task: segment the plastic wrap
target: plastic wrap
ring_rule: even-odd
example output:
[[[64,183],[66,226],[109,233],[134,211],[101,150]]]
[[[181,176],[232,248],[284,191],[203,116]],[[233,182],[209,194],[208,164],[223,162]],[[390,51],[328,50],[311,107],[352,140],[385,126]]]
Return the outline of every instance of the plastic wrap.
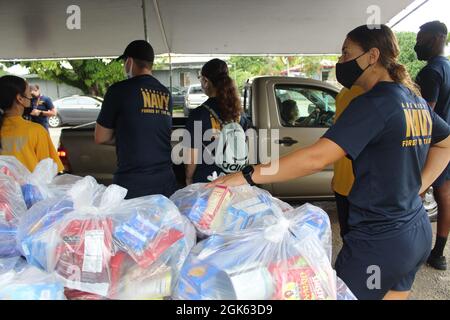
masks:
[[[19,255],[20,253],[16,248],[16,237],[18,221],[26,213],[26,207],[21,192],[19,184],[10,176],[0,173],[0,257],[9,257]]]
[[[246,230],[238,233],[216,234],[201,242],[192,250],[182,269],[174,294],[174,298],[190,300],[312,300],[349,299],[354,297],[332,268],[325,240],[331,232],[328,217],[321,209],[309,205],[282,215],[277,215],[276,223],[262,228]]]
[[[37,165],[32,173],[14,157],[8,156],[0,156],[0,172],[14,179],[20,186],[23,198],[27,208],[29,209],[35,204],[43,200],[51,197],[62,196],[75,182],[81,178],[73,176],[66,178],[59,178],[54,186],[52,184],[58,172],[57,164],[50,158],[42,160]]]
[[[194,184],[176,192],[170,199],[178,206],[181,213],[184,215],[195,225],[200,236],[208,236],[217,233],[232,232],[265,226],[272,221],[276,211],[285,212],[294,209],[289,205],[273,197],[266,191],[255,187],[245,186],[230,188],[222,186],[218,186],[214,188],[206,188],[206,184]]]
[[[114,242],[119,250],[112,260],[113,277],[120,280],[115,281],[109,296],[114,299],[162,299],[170,296],[176,283],[181,268],[191,249],[195,244],[195,230],[191,223],[180,214],[176,206],[168,199],[163,196],[155,195],[125,201],[120,211],[116,211],[114,218],[114,231],[113,236]]]
[[[57,226],[65,216],[74,210],[74,203],[78,203],[80,206],[87,205],[93,205],[96,201],[98,202],[106,187],[98,184],[92,177],[86,177],[73,185],[62,198],[49,198],[34,205],[20,221],[17,234],[19,248],[30,264],[50,272],[54,270],[57,258],[56,253],[56,248],[61,241]]]
[[[20,258],[13,258],[9,259],[0,259],[0,300],[65,300],[63,284],[56,279],[54,275],[45,272],[35,267],[28,265]]]

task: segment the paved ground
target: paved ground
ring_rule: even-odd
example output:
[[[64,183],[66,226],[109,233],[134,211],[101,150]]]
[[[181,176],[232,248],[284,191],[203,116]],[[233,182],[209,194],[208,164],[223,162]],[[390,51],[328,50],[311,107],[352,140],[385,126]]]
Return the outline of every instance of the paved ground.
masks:
[[[450,300],[450,270],[444,271],[439,271],[424,265],[417,275],[410,299],[413,300]],[[332,226],[333,242],[333,262],[334,262],[339,251],[342,246],[342,242],[339,233],[339,226],[337,216],[336,207],[334,202],[312,202],[312,204],[320,207],[329,214]],[[445,253],[448,263],[450,256],[450,245],[447,245]],[[434,236],[436,236],[436,223],[432,223]]]
[[[450,270],[444,271],[438,271],[424,265],[417,276],[413,287],[412,294],[410,298],[414,300],[450,300]],[[332,226],[333,240],[333,261],[335,261],[337,254],[342,246],[342,242],[339,233],[339,227],[337,217],[335,202],[328,201],[326,202],[313,202],[312,204],[320,207],[329,214]],[[61,129],[50,129],[50,133],[55,146],[58,146],[60,133]],[[448,258],[448,262],[450,262],[450,244],[447,245],[445,254]],[[436,223],[433,224],[434,237],[436,230]]]

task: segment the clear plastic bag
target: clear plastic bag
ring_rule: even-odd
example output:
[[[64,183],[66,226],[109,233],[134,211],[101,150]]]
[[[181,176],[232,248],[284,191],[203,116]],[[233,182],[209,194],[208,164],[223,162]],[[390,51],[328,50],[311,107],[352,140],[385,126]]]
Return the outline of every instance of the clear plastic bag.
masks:
[[[294,210],[283,216],[277,215],[277,222],[264,228],[252,229],[236,233],[216,234],[201,242],[192,250],[182,269],[174,294],[174,299],[201,300],[324,300],[343,298],[350,298],[351,293],[337,277],[331,265],[328,253],[320,236],[326,238],[325,234],[330,233],[328,218],[323,216],[322,224],[317,225],[317,221],[311,222],[311,218],[317,220],[319,215],[327,215],[318,207],[315,213],[311,215],[312,205],[306,210]],[[349,294],[343,296],[337,292]],[[322,227],[329,230],[322,231]]]
[[[170,199],[178,206],[181,213],[184,215],[195,225],[200,236],[208,236],[217,233],[232,232],[265,226],[269,222],[273,221],[276,212],[284,212],[294,209],[289,205],[273,197],[266,191],[255,187],[247,186],[243,186],[231,188],[220,186],[213,188],[206,188],[206,184],[194,184],[176,192]]]
[[[22,196],[20,186],[14,179],[10,177],[0,173],[0,223],[8,224],[17,225],[19,218],[24,215],[27,209]]]
[[[114,282],[109,295],[111,299],[160,299],[170,296],[172,292],[182,266],[196,240],[194,227],[187,219],[180,214],[177,208],[170,200],[163,196],[155,195],[125,201],[121,207],[120,211],[116,211],[114,215],[114,229],[113,238],[118,250],[112,261],[113,278],[119,280]]]
[[[19,219],[26,213],[26,207],[21,192],[19,184],[11,177],[0,173],[0,258],[20,255],[20,252],[16,248],[17,245],[16,240],[17,227]]]
[[[57,164],[50,158],[42,160],[37,165],[32,173],[19,161],[15,157],[7,156],[0,156],[0,172],[12,178],[20,185],[22,196],[27,208],[28,209],[38,202],[53,197],[63,196],[66,191],[70,189],[75,182],[81,179],[81,177],[66,175],[55,180],[58,172]]]
[[[20,258],[15,258],[11,259],[0,259],[0,300],[65,300],[63,283],[58,281],[53,275],[45,272],[35,267],[28,265]]]
[[[77,181],[67,192],[63,198],[49,198],[34,205],[20,221],[18,229],[17,236],[20,251],[30,264],[50,272],[54,270],[57,258],[56,253],[56,248],[61,241],[57,228],[58,223],[60,223],[64,217],[74,210],[74,203],[89,205],[93,205],[101,196],[105,190],[104,186],[98,184],[93,177],[88,177]]]

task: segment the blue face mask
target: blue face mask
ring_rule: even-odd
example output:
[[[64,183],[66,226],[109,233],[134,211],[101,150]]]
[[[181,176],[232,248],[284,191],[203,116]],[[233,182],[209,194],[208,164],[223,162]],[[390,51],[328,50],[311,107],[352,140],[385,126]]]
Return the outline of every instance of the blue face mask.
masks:
[[[358,65],[357,60],[368,52],[366,52],[354,59],[343,63],[336,63],[336,75],[337,81],[345,87],[350,89],[361,76],[371,65],[369,64],[367,68],[363,69]]]

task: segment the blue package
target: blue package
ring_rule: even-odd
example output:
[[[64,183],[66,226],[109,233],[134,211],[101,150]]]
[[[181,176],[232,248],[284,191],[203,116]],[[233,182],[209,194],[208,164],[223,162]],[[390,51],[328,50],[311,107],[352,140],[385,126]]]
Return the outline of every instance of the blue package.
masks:
[[[236,203],[229,207],[225,220],[224,224],[226,227],[225,231],[229,232],[234,231],[244,230],[249,228],[260,221],[262,221],[262,217],[269,215],[274,215],[271,206],[271,201],[265,196],[261,194],[257,197],[246,200]]]
[[[54,283],[49,283],[47,284],[14,284],[6,285],[6,288],[0,289],[0,300],[64,300],[64,288],[62,284]]]
[[[114,238],[121,243],[131,250],[137,253],[144,251],[149,242],[154,239],[160,230],[160,226],[156,225],[149,220],[145,218],[138,214],[134,214],[131,219],[117,227],[114,232]]]
[[[26,203],[27,209],[29,209],[36,203],[43,200],[43,197],[37,186],[36,186],[29,184],[25,184],[21,186],[21,188],[22,192],[25,203]]]
[[[0,257],[9,257],[20,256],[20,253],[17,247],[16,237],[17,233],[17,228],[15,227],[3,224],[0,224]]]
[[[20,244],[24,255],[28,263],[42,269],[47,270],[48,266],[47,267],[48,255],[53,251],[50,247],[52,244],[45,241],[44,233],[53,225],[64,217],[69,212],[73,211],[73,202],[68,200],[63,200],[45,209],[34,219],[32,224],[29,225],[28,235],[22,239]]]
[[[185,216],[194,223],[198,223],[202,220],[204,212],[207,208],[208,202],[208,198],[200,197],[195,199],[187,198],[177,202],[175,204],[178,208],[181,214]]]

